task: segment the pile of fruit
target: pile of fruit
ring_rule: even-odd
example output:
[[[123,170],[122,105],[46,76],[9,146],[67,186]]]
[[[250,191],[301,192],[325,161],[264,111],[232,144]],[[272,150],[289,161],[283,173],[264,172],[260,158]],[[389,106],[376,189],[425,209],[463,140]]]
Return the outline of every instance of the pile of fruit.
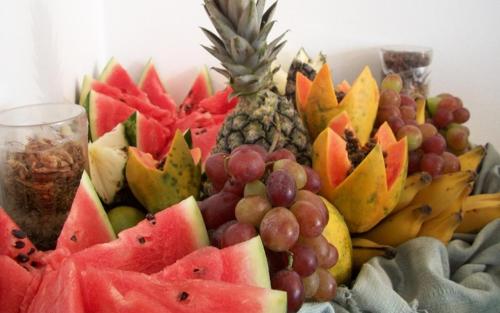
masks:
[[[475,232],[500,215],[500,194],[470,195],[485,149],[469,143],[469,130],[463,124],[471,117],[459,98],[446,93],[429,99],[401,93],[401,78],[391,74],[382,81],[380,89],[367,66],[352,84],[345,81],[335,87],[326,58],[321,54],[313,61],[302,48],[287,71],[274,62],[284,44],[282,35],[269,42],[276,3],[265,9],[265,2],[204,0],[204,6],[217,33],[202,29],[212,45],[204,48],[221,61],[222,67],[214,69],[228,79],[229,86],[213,95],[207,71],[202,70],[186,98],[178,106],[167,93],[152,62],[147,64],[137,84],[113,58],[97,79],[85,77],[79,103],[87,109],[90,130],[89,175],[85,173],[54,251],[38,251],[5,212],[0,209],[0,309],[4,313],[47,312],[297,312],[306,300],[331,301],[336,295],[337,285],[350,283],[352,267],[358,269],[373,256],[393,256],[395,247],[417,236],[430,236],[447,243],[455,232]]]

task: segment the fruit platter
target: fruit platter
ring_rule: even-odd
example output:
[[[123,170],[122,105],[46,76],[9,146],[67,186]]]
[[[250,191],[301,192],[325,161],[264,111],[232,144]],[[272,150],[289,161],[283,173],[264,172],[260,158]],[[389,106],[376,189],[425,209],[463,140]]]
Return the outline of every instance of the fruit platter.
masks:
[[[113,56],[97,75],[82,74],[76,104],[66,104],[84,112],[80,127],[60,127],[60,138],[78,133],[84,145],[66,142],[60,146],[40,131],[15,153],[0,144],[1,182],[0,235],[0,313],[187,312],[333,312],[333,303],[339,303],[340,290],[349,290],[375,262],[397,258],[401,247],[425,237],[444,249],[456,236],[477,234],[500,218],[500,188],[484,189],[484,180],[495,186],[493,175],[483,178],[492,167],[494,148],[471,142],[468,122],[473,116],[458,95],[447,93],[427,95],[425,86],[412,89],[406,74],[390,71],[378,82],[369,66],[364,67],[353,81],[334,82],[332,69],[324,54],[312,58],[303,47],[289,64],[280,64],[276,59],[285,46],[286,33],[271,37],[277,2],[205,0],[201,1],[211,23],[200,28],[210,44],[201,46],[221,64],[211,70],[204,66],[186,85],[190,90],[178,104],[166,89],[153,60],[142,60],[143,72],[137,79]],[[0,126],[18,133],[20,128],[1,118],[16,111],[0,112]],[[216,91],[211,76],[223,76],[224,86]],[[316,304],[329,305],[332,311],[314,310]],[[397,54],[387,55],[391,62],[399,62]]]

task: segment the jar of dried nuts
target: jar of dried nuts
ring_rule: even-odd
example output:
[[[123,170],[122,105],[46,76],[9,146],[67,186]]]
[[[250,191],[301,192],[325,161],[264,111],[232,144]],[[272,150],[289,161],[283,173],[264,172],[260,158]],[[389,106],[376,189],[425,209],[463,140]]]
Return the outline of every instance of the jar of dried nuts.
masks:
[[[87,121],[85,111],[81,106],[66,104],[42,104],[11,109],[0,112],[0,203],[21,229],[25,231],[36,246],[42,250],[53,249],[68,213],[80,181],[81,176],[87,164]]]

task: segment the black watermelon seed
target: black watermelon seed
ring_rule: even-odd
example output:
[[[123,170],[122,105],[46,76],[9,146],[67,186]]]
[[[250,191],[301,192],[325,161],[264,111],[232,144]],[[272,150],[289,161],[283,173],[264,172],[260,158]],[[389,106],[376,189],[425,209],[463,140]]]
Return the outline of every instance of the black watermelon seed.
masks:
[[[144,237],[138,237],[137,239],[140,244],[144,244],[146,241]]]
[[[16,241],[14,245],[14,248],[19,249],[20,249],[24,248],[26,244],[24,243],[26,242],[20,241]]]
[[[178,295],[179,302],[180,300],[181,302],[187,300],[187,299],[189,296],[189,294],[187,292],[183,291]]]
[[[150,213],[149,213],[147,214],[146,215],[146,219],[153,225],[157,224],[156,223],[156,218],[154,214]]]
[[[73,234],[70,238],[71,241],[76,242],[77,242],[77,238],[75,234]]]
[[[23,253],[20,254],[16,256],[16,260],[20,263],[25,263],[29,261],[29,257],[25,254],[21,254]]]
[[[39,262],[33,261],[30,263],[31,266],[36,268],[37,267],[41,264],[37,263]]]
[[[24,239],[28,236],[27,235],[24,231],[17,229],[13,229],[11,232],[13,236],[19,239]]]
[[[36,250],[32,247],[32,249],[31,247],[27,254],[28,256],[33,254]]]
[[[197,268],[196,268],[192,271],[195,273],[199,272],[201,270]]]

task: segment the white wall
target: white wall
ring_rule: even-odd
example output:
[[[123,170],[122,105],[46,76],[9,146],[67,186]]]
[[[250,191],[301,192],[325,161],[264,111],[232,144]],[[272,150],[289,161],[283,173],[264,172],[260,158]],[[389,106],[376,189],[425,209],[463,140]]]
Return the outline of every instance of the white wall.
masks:
[[[200,43],[207,43],[198,27],[210,25],[199,0],[145,0],[141,1],[123,0],[23,0],[9,1],[3,0],[0,7],[0,108],[30,103],[53,101],[73,101],[79,80],[86,73],[96,73],[112,55],[116,56],[136,77],[149,57],[153,57],[167,86],[176,99],[182,99],[198,67],[203,64],[216,65],[215,61],[200,47]],[[305,46],[311,53],[326,52],[337,82],[343,79],[352,80],[365,64],[369,64],[375,74],[379,74],[377,47],[388,44],[410,44],[434,47],[434,56],[431,93],[450,92],[460,96],[472,112],[472,119],[469,123],[474,141],[480,143],[491,141],[500,147],[500,80],[500,1],[492,0],[420,0],[416,1],[378,0],[341,1],[325,0],[281,0],[276,18],[279,20],[275,34],[289,28],[288,44],[281,58],[287,62],[300,46]]]

